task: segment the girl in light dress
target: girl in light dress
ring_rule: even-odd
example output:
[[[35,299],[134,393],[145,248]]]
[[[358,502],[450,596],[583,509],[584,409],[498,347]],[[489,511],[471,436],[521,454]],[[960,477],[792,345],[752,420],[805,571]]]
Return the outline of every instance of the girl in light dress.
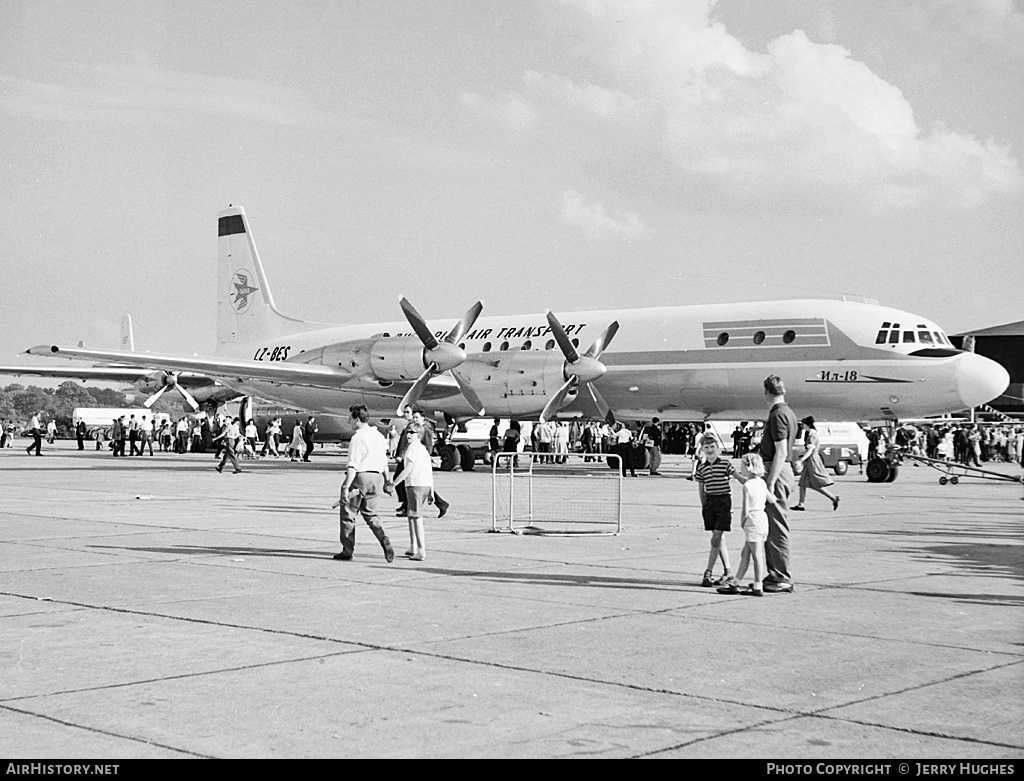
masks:
[[[764,545],[768,534],[768,520],[765,508],[767,502],[776,502],[775,497],[769,493],[764,477],[766,472],[763,460],[759,454],[747,453],[742,458],[736,477],[742,484],[742,497],[741,524],[745,537],[739,566],[733,579],[716,590],[723,594],[739,594],[751,596],[763,596],[763,582],[766,572]],[[738,583],[745,575],[752,560],[755,579],[746,588],[741,590]]]

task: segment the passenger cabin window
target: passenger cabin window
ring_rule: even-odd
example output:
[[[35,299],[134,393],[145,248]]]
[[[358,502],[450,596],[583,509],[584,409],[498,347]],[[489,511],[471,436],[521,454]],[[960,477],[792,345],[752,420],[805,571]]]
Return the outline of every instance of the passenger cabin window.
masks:
[[[907,331],[903,333],[903,343],[916,343],[915,335],[913,331]]]
[[[928,344],[933,344],[932,335],[927,331],[919,331],[920,342]]]
[[[505,342],[502,342],[499,348],[500,351],[507,351],[509,347],[509,342],[507,341],[503,341]]]
[[[483,348],[482,347],[483,352],[489,352],[491,349],[492,345],[489,341],[484,343]]]
[[[574,347],[578,347],[579,345],[579,339],[575,338],[571,340],[571,342]]]
[[[551,350],[553,349],[555,345],[555,341],[553,339],[549,339],[545,345],[545,350]]]
[[[753,337],[753,342],[755,345],[759,345],[763,343],[765,338],[765,332],[761,331],[757,331]]]
[[[725,332],[718,335],[717,342],[718,346],[723,346],[728,343],[729,339],[729,334]]]
[[[528,340],[523,343],[523,344],[521,348],[523,350],[528,350],[532,349],[532,341]]]
[[[783,335],[783,344],[790,344],[794,342],[796,337],[795,331],[791,330],[787,330]]]

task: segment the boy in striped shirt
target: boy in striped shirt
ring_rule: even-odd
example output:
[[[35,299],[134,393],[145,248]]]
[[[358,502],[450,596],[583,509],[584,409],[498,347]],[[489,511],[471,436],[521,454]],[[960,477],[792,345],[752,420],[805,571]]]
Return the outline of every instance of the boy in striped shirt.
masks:
[[[698,466],[694,478],[698,484],[705,529],[712,533],[708,563],[701,585],[707,587],[731,583],[732,576],[728,553],[722,538],[723,533],[731,530],[731,492],[729,480],[735,473],[732,463],[728,460],[721,457],[719,444],[713,435],[707,433],[701,440],[701,449],[706,460]],[[712,580],[712,572],[717,558],[721,558],[724,568],[724,575],[718,580]]]

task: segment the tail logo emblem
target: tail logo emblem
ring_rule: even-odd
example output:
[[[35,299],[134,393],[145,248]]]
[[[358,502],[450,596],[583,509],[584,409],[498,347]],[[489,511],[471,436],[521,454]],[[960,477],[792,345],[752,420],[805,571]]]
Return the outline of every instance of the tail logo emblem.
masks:
[[[260,289],[250,284],[251,273],[244,269],[241,269],[235,272],[232,285],[235,290],[231,291],[233,309],[239,314],[244,312],[249,308],[251,295],[257,292]]]

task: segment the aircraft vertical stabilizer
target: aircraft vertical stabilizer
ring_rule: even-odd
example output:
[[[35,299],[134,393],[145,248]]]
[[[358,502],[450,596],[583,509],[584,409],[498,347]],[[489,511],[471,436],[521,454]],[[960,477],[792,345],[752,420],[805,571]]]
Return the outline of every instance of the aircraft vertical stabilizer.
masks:
[[[243,209],[237,206],[218,213],[218,259],[217,354],[230,354],[234,352],[233,347],[271,341],[304,329],[306,322],[282,315],[277,309]]]
[[[135,348],[132,321],[130,314],[127,313],[122,316],[121,325],[120,349],[125,351],[134,352]]]

